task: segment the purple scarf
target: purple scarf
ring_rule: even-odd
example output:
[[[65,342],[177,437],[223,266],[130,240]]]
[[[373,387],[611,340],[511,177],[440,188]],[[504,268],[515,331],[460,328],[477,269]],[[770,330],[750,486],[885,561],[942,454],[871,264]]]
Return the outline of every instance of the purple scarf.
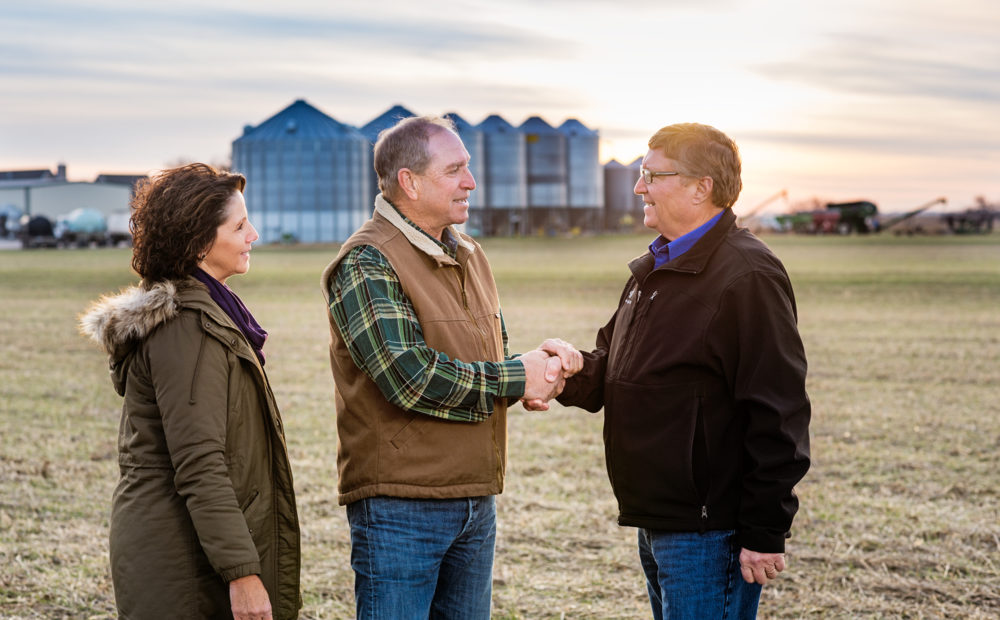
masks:
[[[200,268],[196,268],[192,275],[207,287],[211,297],[228,316],[244,335],[254,351],[261,365],[264,366],[264,357],[262,349],[268,334],[257,322],[239,297],[227,286],[214,278]]]

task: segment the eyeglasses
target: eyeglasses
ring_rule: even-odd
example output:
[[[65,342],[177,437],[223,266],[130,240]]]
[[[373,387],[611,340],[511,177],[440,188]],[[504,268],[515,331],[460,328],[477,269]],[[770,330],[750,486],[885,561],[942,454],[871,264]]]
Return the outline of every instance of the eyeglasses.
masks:
[[[664,172],[658,172],[649,170],[644,168],[640,168],[640,176],[644,183],[648,184],[652,183],[653,179],[660,176],[672,176],[681,175],[682,173],[674,171]]]

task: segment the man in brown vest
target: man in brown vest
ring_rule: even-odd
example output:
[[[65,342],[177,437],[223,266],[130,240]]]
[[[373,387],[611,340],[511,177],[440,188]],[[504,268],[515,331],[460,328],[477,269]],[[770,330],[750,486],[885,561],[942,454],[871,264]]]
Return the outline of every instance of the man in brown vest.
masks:
[[[506,458],[506,408],[509,400],[548,401],[561,391],[565,378],[582,368],[582,355],[561,341],[546,341],[544,348],[513,358],[507,353],[507,336],[491,269],[480,245],[451,226],[468,220],[468,195],[477,186],[468,166],[470,158],[450,121],[437,117],[408,118],[381,133],[373,149],[380,190],[372,218],[347,241],[323,274],[322,285],[330,311],[331,363],[335,382],[338,434],[339,504],[348,506],[358,618],[425,618],[489,619],[496,517],[494,496],[502,492]]]

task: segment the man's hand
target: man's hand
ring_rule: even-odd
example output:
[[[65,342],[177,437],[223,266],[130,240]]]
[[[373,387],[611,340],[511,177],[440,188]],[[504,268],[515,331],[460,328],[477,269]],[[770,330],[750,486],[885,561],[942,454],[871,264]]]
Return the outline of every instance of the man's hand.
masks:
[[[545,410],[549,407],[545,403],[553,398],[561,392],[565,384],[563,376],[562,364],[559,357],[552,356],[541,350],[534,350],[517,357],[524,365],[526,377],[525,391],[522,400],[536,403],[536,410]]]
[[[558,373],[563,379],[568,378],[583,369],[583,356],[577,349],[570,344],[560,339],[547,339],[537,349],[555,356],[550,358],[546,371],[546,380],[555,381]],[[522,406],[529,411],[545,411],[549,409],[547,402],[541,399],[530,399],[526,396],[521,399]],[[559,360],[559,364],[554,364],[552,360]]]
[[[229,589],[232,612],[235,620],[272,620],[272,609],[267,592],[258,575],[249,575],[229,582]]]
[[[574,347],[569,343],[557,338],[545,340],[538,348],[554,356],[558,356],[561,362],[563,371],[563,377],[568,378],[582,370],[584,362],[582,354]]]
[[[742,548],[739,559],[743,579],[748,583],[757,583],[763,586],[777,578],[778,574],[786,568],[784,553],[760,553]]]

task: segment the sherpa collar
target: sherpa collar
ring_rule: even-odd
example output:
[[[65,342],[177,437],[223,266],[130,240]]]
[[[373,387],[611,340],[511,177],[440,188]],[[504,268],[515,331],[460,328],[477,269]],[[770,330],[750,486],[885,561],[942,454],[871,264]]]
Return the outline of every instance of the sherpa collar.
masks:
[[[375,203],[375,211],[399,229],[414,246],[430,256],[435,257],[443,257],[447,253],[427,233],[407,221],[394,206],[389,203],[381,193],[376,196]],[[449,233],[459,246],[471,253],[475,252],[475,245],[464,238],[453,226],[448,226]]]

